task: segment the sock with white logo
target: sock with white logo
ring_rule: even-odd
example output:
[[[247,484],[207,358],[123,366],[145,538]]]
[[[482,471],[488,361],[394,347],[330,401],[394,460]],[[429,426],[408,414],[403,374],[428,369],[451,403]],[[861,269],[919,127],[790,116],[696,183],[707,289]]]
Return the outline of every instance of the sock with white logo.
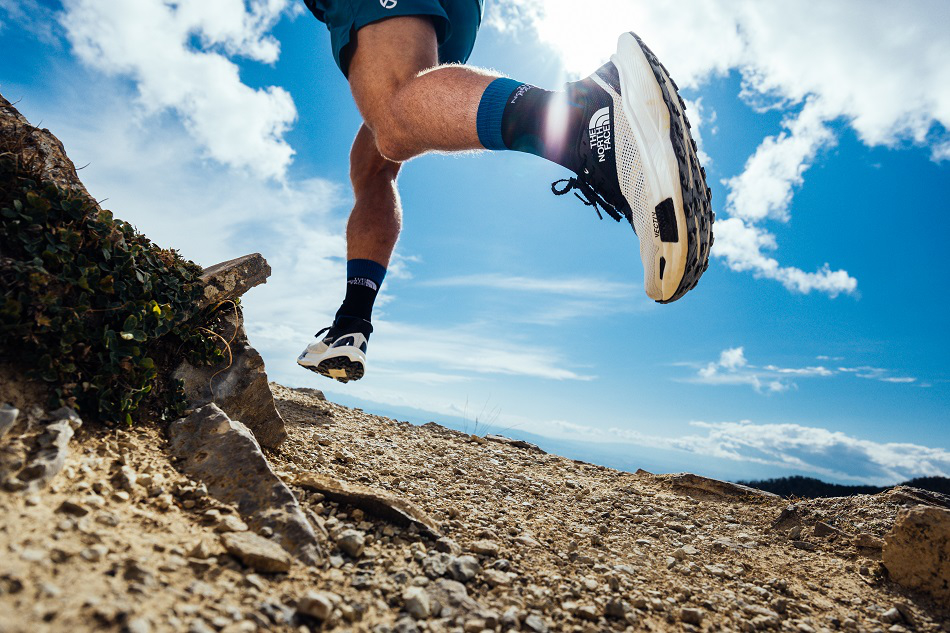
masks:
[[[375,261],[364,259],[353,259],[347,261],[347,282],[345,298],[337,313],[337,317],[345,316],[370,322],[374,303],[386,273],[386,268]]]
[[[477,115],[477,127],[480,141],[487,149],[498,150],[508,149],[536,155],[578,172],[583,168],[579,148],[587,143],[588,121],[595,118],[600,110],[611,105],[610,97],[590,79],[569,84],[566,91],[554,92],[501,77],[490,84],[483,95]]]

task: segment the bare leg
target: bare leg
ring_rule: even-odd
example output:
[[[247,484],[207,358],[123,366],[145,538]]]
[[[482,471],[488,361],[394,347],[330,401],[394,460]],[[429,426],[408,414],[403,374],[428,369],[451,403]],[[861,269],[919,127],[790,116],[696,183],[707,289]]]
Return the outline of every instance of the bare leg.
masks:
[[[474,67],[454,65],[438,66],[436,33],[431,21],[424,17],[397,17],[365,26],[356,33],[356,45],[349,67],[349,77],[352,93],[367,125],[373,131],[380,154],[392,160],[402,162],[429,150],[455,151],[483,149],[477,135],[476,120],[479,102],[485,89],[498,75]]]
[[[352,147],[350,159],[350,173],[355,199],[355,203],[347,224],[347,259],[368,259],[387,267],[401,228],[402,214],[396,180],[401,164],[387,159],[380,155],[371,130],[364,124],[360,129]]]

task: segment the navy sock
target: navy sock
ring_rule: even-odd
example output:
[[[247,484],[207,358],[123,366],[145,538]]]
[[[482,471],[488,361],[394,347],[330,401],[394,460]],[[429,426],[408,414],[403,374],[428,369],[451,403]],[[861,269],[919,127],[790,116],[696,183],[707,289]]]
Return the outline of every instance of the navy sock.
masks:
[[[375,261],[364,259],[353,259],[347,261],[347,284],[345,297],[336,317],[350,317],[370,321],[374,303],[386,273],[386,268]]]
[[[582,127],[585,111],[585,91],[573,83],[567,92],[553,92],[506,78],[499,78],[488,86],[480,101],[477,117],[477,129],[480,141],[487,149],[496,150],[510,149],[539,156],[575,171],[579,170],[579,161],[577,157],[578,135]],[[548,123],[550,117],[562,118],[549,128]]]

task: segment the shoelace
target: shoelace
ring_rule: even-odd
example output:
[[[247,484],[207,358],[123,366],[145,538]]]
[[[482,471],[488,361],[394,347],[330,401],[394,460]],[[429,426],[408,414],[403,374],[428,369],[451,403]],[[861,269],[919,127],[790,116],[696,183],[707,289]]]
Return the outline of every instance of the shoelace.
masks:
[[[575,196],[587,206],[593,207],[599,218],[603,220],[601,209],[617,222],[625,218],[625,214],[608,202],[594,189],[592,185],[582,178],[571,177],[553,182],[551,186],[552,192],[557,196],[561,196],[573,191]],[[563,189],[557,187],[565,182]]]
[[[325,327],[319,331],[315,334],[315,338],[322,341],[324,337],[320,336],[327,332],[332,328],[330,327]]]

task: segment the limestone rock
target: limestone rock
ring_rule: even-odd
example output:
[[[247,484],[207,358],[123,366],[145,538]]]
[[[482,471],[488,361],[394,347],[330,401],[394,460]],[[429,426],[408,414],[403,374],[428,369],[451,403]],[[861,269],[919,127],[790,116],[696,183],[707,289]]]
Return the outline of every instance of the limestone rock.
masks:
[[[51,181],[60,188],[70,190],[87,204],[96,209],[100,208],[97,202],[86,190],[80,181],[73,162],[67,156],[63,145],[49,130],[32,126],[13,106],[10,102],[0,96],[0,139],[15,139],[13,142],[22,147],[18,152],[21,161],[34,163],[43,179]]]
[[[253,287],[263,284],[271,274],[271,268],[260,253],[254,253],[214,265],[204,269],[200,279],[205,285],[203,298],[199,303],[199,308],[203,308],[240,297]]]
[[[214,402],[233,420],[239,420],[252,431],[260,444],[269,448],[277,447],[287,438],[284,422],[276,408],[261,355],[250,345],[243,324],[243,317],[239,307],[225,312],[225,320],[235,334],[229,345],[230,356],[226,353],[222,366],[196,367],[184,360],[174,372],[173,377],[182,380],[184,392],[191,406],[196,408]]]
[[[273,471],[252,434],[242,423],[231,420],[217,405],[211,404],[199,409],[186,418],[180,419],[169,425],[170,453],[181,460],[180,467],[185,473],[202,481],[207,487],[210,494],[223,502],[236,504],[243,519],[255,532],[267,528],[273,530],[276,540],[303,562],[312,564],[321,561],[322,552],[312,527],[303,514],[295,496]]]
[[[327,620],[333,612],[334,604],[333,596],[325,592],[308,591],[297,601],[297,611],[321,621]]]
[[[883,552],[883,562],[892,580],[906,587],[928,593],[938,600],[950,604],[950,510],[925,506],[919,506],[900,512],[890,532],[886,537]]]
[[[221,541],[227,551],[238,558],[246,565],[258,571],[266,573],[276,573],[289,571],[292,559],[288,552],[277,544],[269,540],[250,532],[230,532],[222,535]]]
[[[486,440],[493,442],[505,444],[513,447],[525,449],[529,451],[542,454],[546,454],[546,452],[538,446],[530,442],[508,438],[500,435],[488,434],[484,436]]]
[[[4,404],[0,409],[0,439],[2,439],[10,430],[16,422],[19,413],[18,409],[8,404]]]
[[[461,615],[473,615],[482,610],[481,605],[469,596],[464,585],[456,581],[445,579],[439,579],[426,586],[425,590],[428,595],[433,613],[438,613],[443,618],[455,617]]]
[[[422,532],[435,539],[441,538],[441,534],[436,526],[435,522],[419,509],[410,503],[386,492],[377,490],[361,485],[339,481],[323,474],[310,472],[299,475],[295,481],[296,485],[321,492],[329,500],[358,508],[366,512],[404,527],[414,526]]]
[[[709,478],[689,473],[670,474],[656,477],[671,483],[674,488],[709,494],[719,497],[741,497],[752,496],[773,499],[780,499],[779,495],[742,485]]]
[[[43,432],[37,439],[38,449],[16,477],[21,489],[30,492],[43,488],[63,469],[68,452],[68,444],[75,431],[82,425],[82,421],[72,409],[63,407],[47,415],[48,421]]]

